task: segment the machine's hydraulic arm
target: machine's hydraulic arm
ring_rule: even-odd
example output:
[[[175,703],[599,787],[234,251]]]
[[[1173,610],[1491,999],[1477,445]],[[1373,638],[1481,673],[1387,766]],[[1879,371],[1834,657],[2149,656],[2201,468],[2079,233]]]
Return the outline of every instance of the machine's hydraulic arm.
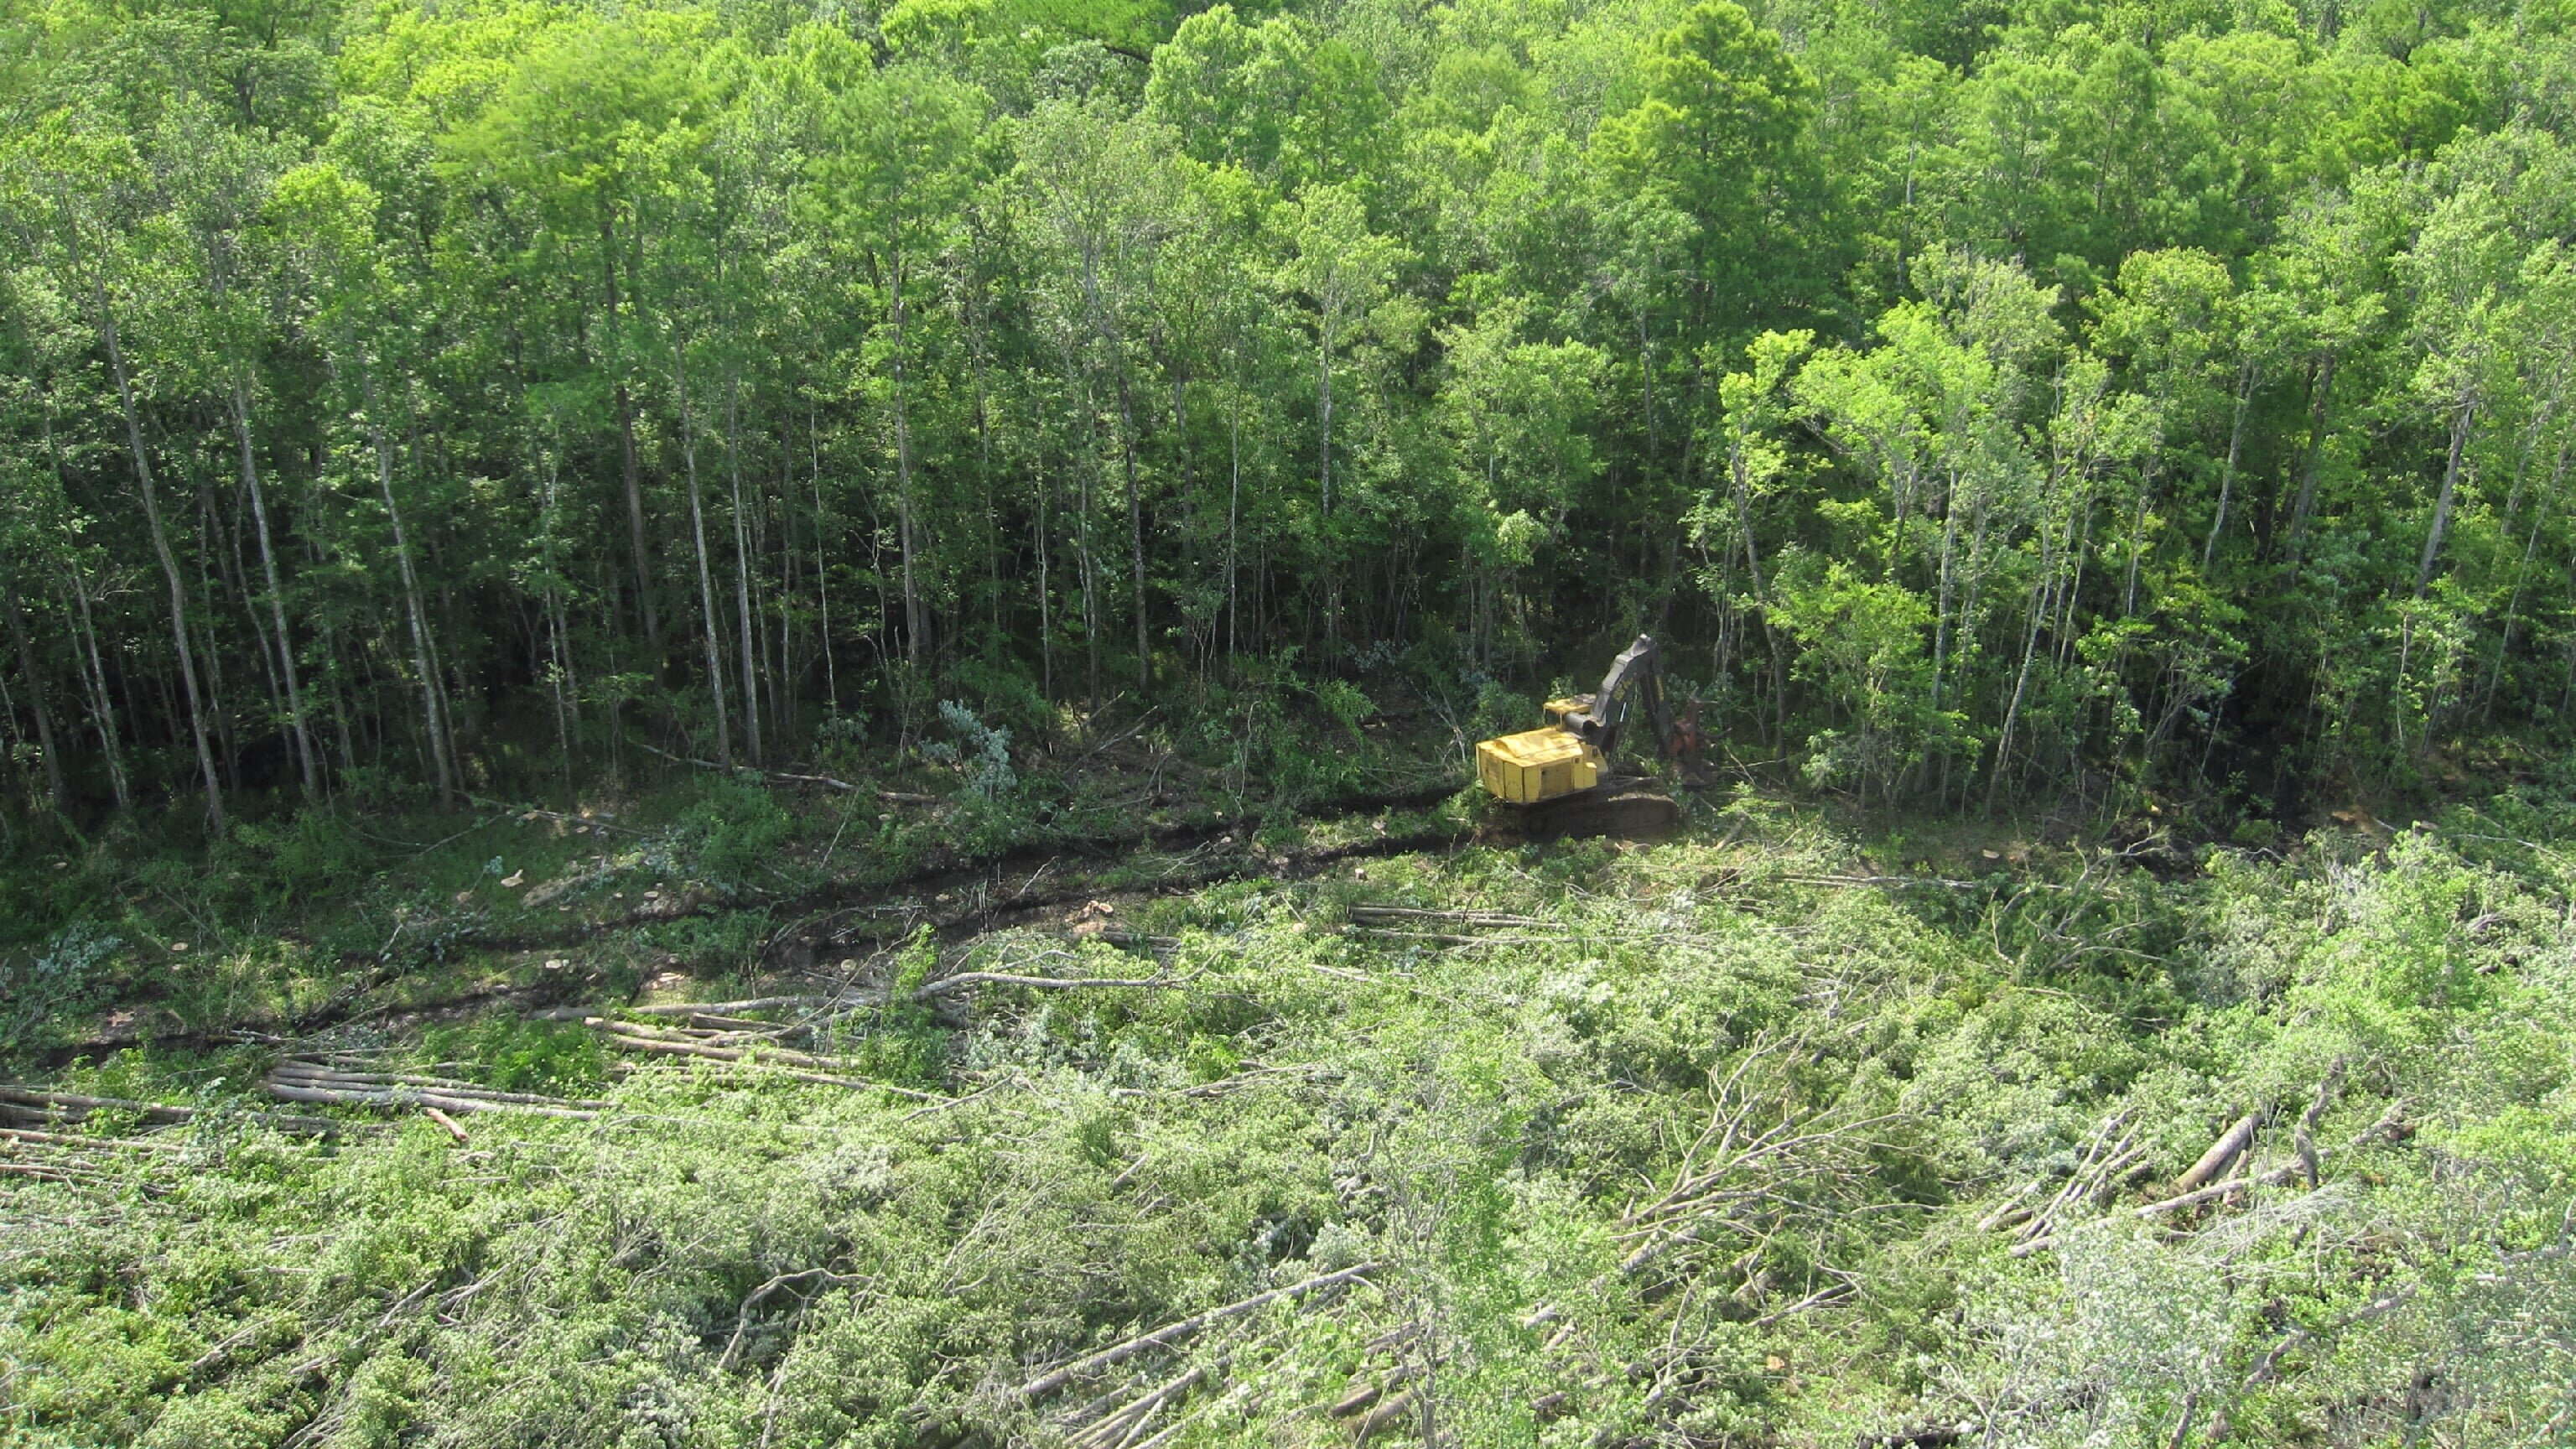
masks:
[[[1673,714],[1664,676],[1659,646],[1652,637],[1642,634],[1612,662],[1600,688],[1581,709],[1565,715],[1561,726],[1600,751],[1605,760],[1615,761],[1622,736],[1631,719],[1642,709],[1660,755],[1671,757],[1675,747]]]

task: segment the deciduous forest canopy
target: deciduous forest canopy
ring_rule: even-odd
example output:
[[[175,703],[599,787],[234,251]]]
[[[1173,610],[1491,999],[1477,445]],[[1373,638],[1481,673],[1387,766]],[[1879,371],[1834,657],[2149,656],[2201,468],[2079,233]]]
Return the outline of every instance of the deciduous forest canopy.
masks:
[[[944,692],[1010,719],[1222,686],[1251,665],[1346,675],[1410,652],[1453,675],[1543,686],[1645,627],[1664,631],[1740,758],[1865,800],[1953,804],[2178,788],[2265,808],[2400,782],[2465,735],[2557,739],[2576,689],[2576,557],[2567,491],[2576,353],[2576,54],[2563,4],[2263,3],[1346,3],[1174,12],[1144,0],[908,0],[884,9],[780,3],[103,6],[39,0],[0,17],[0,527],[12,788],[84,812],[185,794],[417,797],[600,767],[634,729],[699,758],[775,762],[826,732],[899,732]]]

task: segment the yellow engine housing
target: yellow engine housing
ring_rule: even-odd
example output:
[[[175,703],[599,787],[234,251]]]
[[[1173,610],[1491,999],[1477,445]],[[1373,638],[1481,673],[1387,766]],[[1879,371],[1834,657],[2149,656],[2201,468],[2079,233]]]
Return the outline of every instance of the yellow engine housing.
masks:
[[[1531,804],[1596,786],[1605,763],[1600,751],[1564,730],[1550,726],[1483,741],[1477,747],[1479,774],[1484,787],[1498,799],[1518,804]]]

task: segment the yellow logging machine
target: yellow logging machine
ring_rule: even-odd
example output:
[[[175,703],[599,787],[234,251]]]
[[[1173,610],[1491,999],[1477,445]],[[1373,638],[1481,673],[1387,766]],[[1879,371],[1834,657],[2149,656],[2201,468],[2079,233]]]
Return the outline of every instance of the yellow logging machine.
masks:
[[[1641,717],[1652,733],[1660,758],[1693,764],[1704,747],[1695,699],[1676,717],[1665,679],[1660,648],[1650,636],[1641,635],[1613,661],[1598,691],[1550,700],[1544,707],[1550,723],[1539,728],[1483,741],[1477,746],[1478,774],[1487,792],[1516,811],[1522,832],[1539,837],[1604,834],[1648,838],[1669,834],[1678,822],[1678,808],[1670,796],[1637,788],[1638,778],[1617,776],[1620,745],[1629,725]]]

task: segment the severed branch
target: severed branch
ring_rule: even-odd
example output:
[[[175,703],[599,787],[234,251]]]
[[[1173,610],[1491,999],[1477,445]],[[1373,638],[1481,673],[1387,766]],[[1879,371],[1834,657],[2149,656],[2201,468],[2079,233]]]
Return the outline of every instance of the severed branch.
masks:
[[[2319,1328],[2294,1327],[2262,1355],[2242,1382],[2239,1392],[2249,1392],[2275,1379],[2286,1356],[2306,1343],[2333,1336],[2358,1323],[2385,1315],[2412,1299],[2417,1289],[2410,1285],[2352,1311]],[[2214,1445],[2226,1441],[2231,1428],[2227,1404],[2222,1404],[2211,1419],[2206,1442]]]
[[[861,793],[861,787],[829,776],[765,770],[743,765],[726,766],[713,761],[678,755],[641,742],[636,742],[638,747],[651,754],[673,762],[726,773],[744,773],[793,782],[820,785],[847,793]],[[893,792],[880,791],[879,794],[904,799],[916,799],[922,797],[898,796]]]
[[[105,1138],[74,1134],[56,1133],[31,1129],[0,1128],[0,1145],[17,1144],[75,1149],[121,1149],[168,1153],[182,1150],[179,1143],[148,1138]]]
[[[1310,1278],[1186,1318],[1080,1358],[1022,1384],[1017,1392],[1021,1399],[1033,1399],[1056,1390],[1074,1379],[1186,1337],[1210,1325],[1236,1318],[1265,1306],[1362,1279],[1384,1265],[1372,1262]]]
[[[715,1367],[715,1373],[722,1374],[731,1368],[746,1336],[753,1311],[772,1294],[785,1286],[819,1278],[827,1288],[862,1281],[865,1275],[837,1273],[822,1267],[775,1275],[754,1289],[740,1305],[736,1327]]]
[[[1163,1407],[1202,1382],[1209,1376],[1209,1369],[1203,1366],[1193,1366],[1180,1375],[1154,1388],[1072,1435],[1071,1442],[1080,1449],[1116,1449],[1130,1441],[1149,1419]]]

